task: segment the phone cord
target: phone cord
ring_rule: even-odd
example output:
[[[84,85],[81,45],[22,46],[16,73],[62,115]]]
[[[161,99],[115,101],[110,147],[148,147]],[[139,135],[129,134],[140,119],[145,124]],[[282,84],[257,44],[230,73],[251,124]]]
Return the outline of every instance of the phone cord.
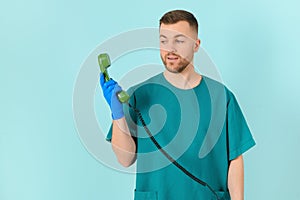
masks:
[[[192,174],[181,165],[166,152],[160,145],[154,137],[146,125],[146,124],[139,110],[134,107],[130,104],[128,102],[128,106],[133,109],[136,114],[137,114],[138,118],[142,124],[143,127],[149,136],[152,141],[155,145],[170,162],[172,163],[184,173],[192,179],[198,183],[209,188],[210,191],[216,196],[217,200],[219,200],[219,198],[215,191],[212,188],[212,187],[205,182],[201,180]]]

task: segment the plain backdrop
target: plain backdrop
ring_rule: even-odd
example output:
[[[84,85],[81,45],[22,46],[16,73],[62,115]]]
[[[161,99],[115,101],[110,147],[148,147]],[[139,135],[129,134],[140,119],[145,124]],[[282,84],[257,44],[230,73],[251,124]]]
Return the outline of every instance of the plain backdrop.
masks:
[[[80,140],[73,117],[72,100],[74,85],[82,64],[90,53],[100,44],[113,36],[126,31],[146,27],[157,27],[159,18],[167,11],[178,8],[191,11],[199,19],[201,44],[217,67],[225,84],[235,93],[258,145],[245,154],[245,193],[246,199],[296,200],[300,198],[299,181],[300,158],[299,154],[300,128],[299,55],[300,15],[298,11],[299,4],[296,0],[278,1],[259,0],[247,1],[195,1],[189,0],[155,1],[82,1],[34,0],[22,1],[1,1],[0,14],[0,83],[1,91],[0,110],[0,200],[7,200],[66,200],[132,199],[135,182],[134,175],[114,170],[102,164],[89,153]],[[110,114],[107,108],[101,115],[110,122]],[[95,103],[96,110],[99,104],[104,105],[103,99],[96,97],[100,101]],[[116,77],[121,75],[115,70],[111,73]],[[101,92],[98,85],[96,91]]]

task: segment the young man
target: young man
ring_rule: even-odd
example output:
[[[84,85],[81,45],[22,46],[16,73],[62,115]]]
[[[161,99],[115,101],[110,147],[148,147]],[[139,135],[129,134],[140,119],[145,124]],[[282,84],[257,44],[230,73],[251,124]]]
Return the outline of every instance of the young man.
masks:
[[[192,174],[207,183],[214,192],[193,180],[174,165],[159,151],[147,135],[136,113],[126,105],[122,105],[118,100],[116,95],[122,88],[113,80],[105,82],[102,74],[100,74],[100,83],[105,97],[112,111],[113,124],[107,139],[112,142],[112,147],[120,164],[126,167],[131,166],[137,159],[137,171],[135,195],[135,200],[146,199],[186,199],[222,199],[243,200],[244,192],[244,182],[243,153],[255,145],[254,141],[242,113],[234,96],[225,86],[218,82],[195,72],[193,64],[193,58],[200,45],[198,37],[198,22],[191,13],[181,10],[176,10],[166,13],[160,20],[160,55],[165,67],[165,71],[129,89],[130,99],[129,104],[139,110],[152,134],[159,144],[181,165]]]

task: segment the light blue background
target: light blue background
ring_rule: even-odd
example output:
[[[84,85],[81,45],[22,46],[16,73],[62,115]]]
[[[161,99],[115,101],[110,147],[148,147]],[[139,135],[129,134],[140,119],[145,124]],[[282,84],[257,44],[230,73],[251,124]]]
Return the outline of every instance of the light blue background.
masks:
[[[145,27],[155,27],[163,13],[174,8],[186,9],[194,13],[200,23],[200,36],[202,44],[217,66],[225,83],[235,94],[244,112],[258,145],[245,154],[245,189],[246,199],[286,199],[295,200],[300,198],[299,181],[300,158],[299,154],[300,128],[299,55],[300,15],[298,11],[299,3],[291,0],[283,1],[256,0],[252,1],[154,1],[119,1],[113,0],[102,2],[28,0],[24,1],[1,1],[0,14],[0,43],[1,47],[0,72],[1,101],[0,106],[0,200],[7,200],[50,200],[70,199],[77,200],[90,199],[129,199],[133,196],[134,176],[115,171],[102,165],[88,153],[82,144],[76,131],[72,110],[72,96],[74,84],[81,65],[90,52],[99,44],[112,36],[128,30]]]

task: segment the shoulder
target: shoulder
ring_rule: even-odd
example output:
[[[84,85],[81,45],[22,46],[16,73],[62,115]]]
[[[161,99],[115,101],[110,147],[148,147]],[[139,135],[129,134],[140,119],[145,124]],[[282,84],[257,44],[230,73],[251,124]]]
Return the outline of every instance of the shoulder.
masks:
[[[224,98],[227,104],[234,99],[235,99],[235,96],[231,89],[230,89],[222,82],[206,76],[204,75],[202,75],[202,80],[205,84],[211,96],[213,95]]]

